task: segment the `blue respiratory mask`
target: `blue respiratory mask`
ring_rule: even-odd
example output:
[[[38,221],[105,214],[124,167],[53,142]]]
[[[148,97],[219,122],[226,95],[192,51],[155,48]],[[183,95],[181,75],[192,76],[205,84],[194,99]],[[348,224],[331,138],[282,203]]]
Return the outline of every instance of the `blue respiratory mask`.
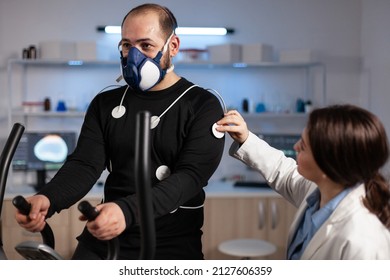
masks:
[[[128,57],[121,57],[121,61],[122,75],[127,84],[136,90],[147,91],[153,87],[162,80],[167,72],[167,70],[161,69],[160,64],[160,60],[167,48],[169,41],[173,34],[168,38],[168,39],[162,51],[159,51],[157,55],[153,59],[146,56],[140,51],[135,47],[131,47],[128,53]]]

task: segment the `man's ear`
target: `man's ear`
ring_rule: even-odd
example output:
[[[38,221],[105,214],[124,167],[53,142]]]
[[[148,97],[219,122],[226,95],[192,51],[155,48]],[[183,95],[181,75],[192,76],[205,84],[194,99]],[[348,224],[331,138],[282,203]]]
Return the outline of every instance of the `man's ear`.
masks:
[[[168,54],[172,57],[176,56],[179,51],[180,41],[179,37],[177,35],[173,35],[170,41],[169,46],[170,54]]]

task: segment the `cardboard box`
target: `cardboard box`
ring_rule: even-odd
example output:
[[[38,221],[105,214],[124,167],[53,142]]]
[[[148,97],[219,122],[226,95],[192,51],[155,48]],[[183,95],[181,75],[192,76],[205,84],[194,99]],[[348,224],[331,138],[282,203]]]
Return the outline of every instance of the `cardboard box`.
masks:
[[[242,62],[249,64],[255,63],[268,62],[273,62],[274,60],[274,53],[273,48],[271,45],[265,44],[246,44],[242,45]]]
[[[222,63],[236,63],[241,62],[241,45],[237,44],[223,44],[219,45],[212,45],[207,47],[207,48],[209,55],[210,62],[215,64]]]
[[[206,49],[198,49],[192,48],[188,48],[186,49],[182,49],[181,48],[175,59],[177,62],[203,62],[208,60],[208,53]]]
[[[97,60],[97,46],[95,41],[80,41],[75,43],[75,50],[76,56],[74,57],[78,60],[87,60],[92,61]]]
[[[39,46],[40,50],[40,58],[43,59],[75,59],[75,43],[73,42],[57,41],[42,41],[44,42],[40,42]]]
[[[308,49],[301,49],[299,50],[281,50],[279,54],[279,62],[284,63],[307,63],[314,62],[315,60],[315,56],[313,51]]]

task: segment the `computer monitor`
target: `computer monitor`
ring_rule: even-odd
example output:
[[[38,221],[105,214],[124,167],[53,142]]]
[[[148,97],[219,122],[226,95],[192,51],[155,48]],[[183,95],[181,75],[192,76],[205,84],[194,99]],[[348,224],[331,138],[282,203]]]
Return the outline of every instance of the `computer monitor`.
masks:
[[[259,137],[265,141],[270,145],[273,147],[278,149],[284,152],[285,156],[290,157],[294,159],[296,159],[296,153],[294,149],[294,146],[297,141],[301,138],[301,134],[258,134]]]
[[[59,170],[69,154],[72,153],[76,145],[76,132],[67,132],[41,131],[39,132],[25,132],[22,137],[15,152],[12,163],[13,170],[36,171],[37,175],[37,181],[34,187],[39,190],[46,182],[46,171]]]
[[[296,159],[296,153],[294,149],[295,144],[302,136],[298,134],[281,134],[257,133],[257,136],[265,141],[270,145],[275,148],[281,150],[286,156],[291,158]],[[234,187],[245,187],[266,188],[270,188],[268,184],[262,180],[260,181],[247,181],[238,181],[234,183]]]

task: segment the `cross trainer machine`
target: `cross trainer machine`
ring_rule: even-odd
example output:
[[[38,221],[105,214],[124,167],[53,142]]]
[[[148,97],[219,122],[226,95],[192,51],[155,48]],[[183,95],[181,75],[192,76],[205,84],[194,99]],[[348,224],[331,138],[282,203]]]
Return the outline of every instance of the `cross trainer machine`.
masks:
[[[15,123],[11,130],[0,157],[0,222],[1,220],[1,215],[4,198],[6,185],[8,174],[9,168],[10,166],[17,147],[25,129],[24,126],[18,123]],[[0,260],[6,260],[7,258],[3,249],[3,245],[1,233],[0,231]]]
[[[156,237],[155,236],[155,227],[153,213],[153,208],[151,198],[150,159],[150,113],[147,111],[142,111],[137,114],[135,156],[135,182],[138,202],[139,206],[141,241],[141,246],[139,259],[153,259],[155,254]],[[26,259],[35,260],[59,260],[64,259],[54,250],[55,244],[54,235],[48,223],[47,222],[41,233],[43,242],[26,241],[19,244],[15,247],[16,251]],[[4,179],[4,189],[9,166],[17,145],[24,130],[24,126],[21,130],[19,123],[17,124],[18,134],[12,131],[7,142],[12,142],[11,148],[5,147],[3,152],[8,154],[8,160],[5,164],[6,170],[0,169],[1,184]],[[78,204],[78,209],[90,220],[95,219],[99,213],[94,207],[84,200]],[[119,254],[119,242],[117,237],[107,242],[107,259],[114,260],[118,258]],[[28,215],[31,207],[27,201],[21,196],[16,196],[12,202],[22,213]],[[0,255],[0,259],[7,259],[1,246]],[[4,190],[2,193],[0,204],[3,200]],[[2,244],[0,239],[0,245]]]

